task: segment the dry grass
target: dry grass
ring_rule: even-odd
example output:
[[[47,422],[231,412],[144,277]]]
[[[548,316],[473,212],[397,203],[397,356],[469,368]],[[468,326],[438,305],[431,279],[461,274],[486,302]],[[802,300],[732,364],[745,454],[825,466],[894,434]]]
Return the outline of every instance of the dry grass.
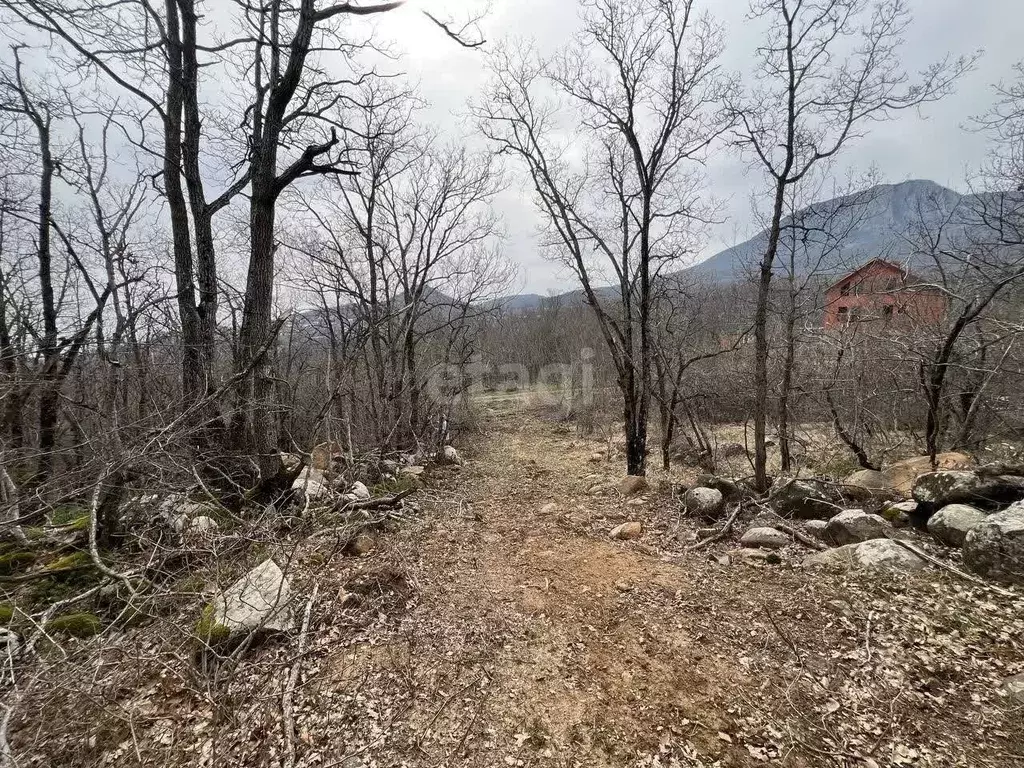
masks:
[[[776,566],[736,559],[724,566],[716,559],[733,544],[685,555],[673,535],[689,536],[698,524],[677,520],[672,490],[665,479],[640,501],[627,502],[611,491],[589,494],[587,489],[619,478],[620,463],[587,461],[605,442],[541,418],[517,399],[494,399],[478,447],[465,468],[440,470],[423,499],[424,516],[384,535],[377,551],[363,558],[329,557],[308,543],[297,548],[298,592],[316,580],[324,597],[314,607],[309,651],[296,661],[296,641],[268,646],[252,654],[231,682],[211,693],[181,669],[181,657],[149,649],[146,674],[126,675],[103,696],[83,678],[79,717],[58,727],[23,713],[15,741],[25,757],[19,765],[280,765],[282,753],[280,706],[283,670],[297,661],[303,670],[295,694],[298,766],[343,766],[581,766],[1017,766],[1024,758],[1021,712],[1010,709],[997,695],[1000,678],[1024,670],[1024,601],[998,598],[934,570],[912,577],[808,572],[797,565],[804,552],[794,545]],[[628,518],[645,522],[645,535],[636,542],[610,542],[607,530]],[[74,660],[86,670],[100,652],[84,652]],[[57,750],[55,729],[66,746]]]

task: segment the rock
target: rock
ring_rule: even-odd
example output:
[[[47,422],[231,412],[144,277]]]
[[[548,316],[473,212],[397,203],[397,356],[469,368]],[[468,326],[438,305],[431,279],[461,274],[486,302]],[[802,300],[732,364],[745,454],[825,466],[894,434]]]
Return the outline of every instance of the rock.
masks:
[[[219,525],[213,518],[203,515],[193,519],[188,529],[193,533],[206,534],[213,533],[219,530]]]
[[[617,484],[617,489],[620,494],[627,497],[642,493],[649,489],[649,484],[645,477],[641,476],[627,475]]]
[[[876,568],[904,571],[920,570],[926,566],[926,562],[890,539],[876,539],[847,545],[810,555],[804,561],[805,566],[819,566],[848,568],[853,567]]]
[[[905,501],[901,502],[892,502],[883,506],[881,513],[882,517],[889,521],[895,528],[904,528],[909,526],[917,512],[918,504],[914,501]]]
[[[1008,699],[1009,703],[1019,706],[1024,706],[1024,673],[1023,673],[1004,679],[1000,687],[1000,693]]]
[[[720,492],[726,501],[734,500],[747,495],[747,490],[734,480],[711,474],[702,474],[697,477],[695,487],[702,487],[714,489]]]
[[[789,544],[790,540],[788,535],[776,529],[769,527],[751,527],[742,536],[739,543],[744,547],[754,548],[775,549],[781,548]]]
[[[371,498],[370,492],[366,485],[359,481],[355,481],[349,491],[350,494],[355,497],[356,500],[367,500]]]
[[[723,495],[718,489],[703,487],[695,487],[687,491],[683,497],[683,507],[687,513],[708,520],[714,520],[720,517],[724,507],[724,500]]]
[[[604,454],[599,452],[591,454],[591,455],[588,459],[588,463],[601,463],[604,459]]]
[[[913,497],[929,513],[949,504],[970,504],[976,506],[990,507],[1005,503],[1011,503],[1024,499],[1024,478],[1012,476],[982,476],[974,472],[962,471],[938,471],[921,475],[914,484]]]
[[[779,479],[771,492],[772,504],[777,511],[784,516],[790,516],[802,519],[830,519],[841,511],[839,496],[834,490],[819,483],[803,480],[793,480]]]
[[[619,540],[630,540],[639,538],[642,534],[642,524],[634,521],[621,524],[613,528],[610,533],[611,538]]]
[[[1024,503],[1018,502],[1004,511],[992,514],[969,530],[964,540],[963,553],[964,564],[973,572],[997,581],[1013,584],[1024,584]]]
[[[310,464],[312,468],[324,472],[330,470],[337,463],[344,463],[345,455],[341,444],[336,441],[332,441],[319,444],[313,450],[311,454]]]
[[[302,461],[301,457],[295,454],[282,452],[280,456],[282,464],[288,472],[294,471],[301,465]]]
[[[293,626],[290,603],[290,585],[282,570],[272,559],[268,559],[254,568],[224,591],[218,594],[204,610],[196,629],[199,639],[212,644],[227,642],[253,632],[268,632],[289,631]]]
[[[454,447],[450,445],[444,445],[437,458],[440,464],[449,466],[456,465],[461,466],[463,462],[462,458]]]
[[[783,519],[776,513],[768,508],[761,511],[750,521],[749,528],[754,528],[758,527],[767,528],[778,528],[779,524],[784,523]]]
[[[880,497],[885,498],[898,496],[888,475],[883,472],[869,469],[862,469],[847,476],[843,481],[843,490],[849,497],[861,500]]]
[[[420,465],[411,465],[409,466],[403,466],[399,471],[400,475],[411,477],[419,477],[425,473],[425,467]]]
[[[825,539],[838,545],[844,545],[887,538],[892,530],[888,522],[878,515],[867,513],[859,509],[843,511],[829,520],[825,529]]]
[[[556,514],[558,510],[558,506],[555,502],[550,502],[541,507],[539,514],[543,516],[548,516]]]
[[[883,469],[884,474],[888,477],[892,487],[899,493],[905,496],[911,493],[915,482],[919,476],[934,471],[929,456],[921,456],[907,459],[894,463]],[[972,459],[964,453],[949,452],[937,454],[935,470],[960,470],[969,468],[973,463]]]
[[[969,531],[987,518],[986,513],[974,507],[963,504],[950,504],[942,508],[928,519],[927,528],[930,533],[946,545],[953,547],[962,547]]]
[[[293,482],[293,487],[304,484],[308,481],[318,483],[325,486],[329,486],[325,473],[318,469],[307,466],[300,473]]]
[[[332,491],[323,483],[315,480],[301,481],[297,479],[293,484],[292,488],[299,493],[303,500],[310,503],[327,499],[332,495]]]
[[[365,533],[360,533],[347,544],[345,551],[349,555],[360,556],[368,554],[376,548],[377,541],[372,535]]]
[[[769,564],[778,564],[782,562],[782,558],[775,552],[767,552],[760,549],[748,547],[738,548],[728,551],[728,557],[730,560],[759,561],[765,562]]]
[[[808,535],[820,540],[825,541],[826,539],[827,521],[821,520],[808,520],[803,525],[804,530]]]

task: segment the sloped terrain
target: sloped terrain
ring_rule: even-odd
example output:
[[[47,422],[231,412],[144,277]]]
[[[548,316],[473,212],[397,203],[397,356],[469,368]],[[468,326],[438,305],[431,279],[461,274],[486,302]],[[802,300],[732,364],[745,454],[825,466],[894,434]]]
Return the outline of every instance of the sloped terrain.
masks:
[[[725,556],[736,544],[728,539],[691,552],[682,544],[699,524],[677,517],[678,503],[667,483],[632,501],[591,487],[619,479],[621,464],[588,462],[598,444],[511,401],[492,401],[485,428],[465,467],[439,469],[421,495],[422,515],[388,526],[372,553],[346,557],[328,536],[298,538],[287,533],[260,543],[258,553],[289,563],[299,618],[309,608],[307,629],[248,652],[237,665],[204,666],[194,655],[195,640],[179,630],[194,615],[195,601],[183,597],[181,613],[116,640],[69,642],[25,691],[10,729],[19,765],[472,766],[1017,766],[1024,760],[1023,707],[1000,695],[1001,680],[1024,670],[1024,599],[1007,598],[934,568],[915,575],[807,570],[798,565],[808,551],[795,544],[781,551],[779,563]],[[608,530],[629,519],[644,523],[644,534],[635,541],[611,541]]]

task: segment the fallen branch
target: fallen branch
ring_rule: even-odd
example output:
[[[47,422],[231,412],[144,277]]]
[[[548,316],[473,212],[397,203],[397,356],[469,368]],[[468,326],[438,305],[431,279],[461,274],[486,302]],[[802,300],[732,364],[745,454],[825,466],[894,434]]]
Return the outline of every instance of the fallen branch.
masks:
[[[773,527],[790,535],[798,541],[812,548],[819,550],[826,550],[830,548],[828,545],[807,535],[795,527],[780,521],[773,524]]]
[[[975,585],[992,590],[1002,596],[1013,598],[1021,597],[1017,593],[996,586],[952,566],[938,559],[916,546],[900,539],[893,538],[891,540],[915,555]]]
[[[695,551],[724,538],[730,533],[735,522],[743,509],[743,505],[739,504],[726,521],[722,528],[718,532],[707,538],[688,547],[686,551]]]
[[[293,697],[301,672],[301,662],[305,652],[312,609],[318,593],[319,585],[314,583],[312,592],[305,608],[303,621],[300,632],[297,655],[290,672],[288,682],[283,695],[282,709],[285,744],[285,751],[284,768],[294,768],[296,762],[295,743],[295,726],[293,710]]]
[[[346,503],[343,507],[344,511],[359,510],[369,510],[394,507],[398,505],[401,501],[415,492],[416,488],[410,488],[392,496],[368,499]]]

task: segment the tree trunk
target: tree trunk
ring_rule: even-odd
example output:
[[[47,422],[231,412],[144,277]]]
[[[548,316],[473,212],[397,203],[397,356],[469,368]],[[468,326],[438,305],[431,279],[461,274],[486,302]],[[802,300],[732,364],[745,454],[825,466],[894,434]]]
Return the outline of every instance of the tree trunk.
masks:
[[[766,434],[768,410],[768,371],[769,345],[767,324],[771,281],[781,233],[781,224],[786,184],[783,178],[776,184],[776,193],[767,249],[760,265],[754,328],[755,333],[754,410],[754,482],[758,491],[765,492],[768,488]]]

